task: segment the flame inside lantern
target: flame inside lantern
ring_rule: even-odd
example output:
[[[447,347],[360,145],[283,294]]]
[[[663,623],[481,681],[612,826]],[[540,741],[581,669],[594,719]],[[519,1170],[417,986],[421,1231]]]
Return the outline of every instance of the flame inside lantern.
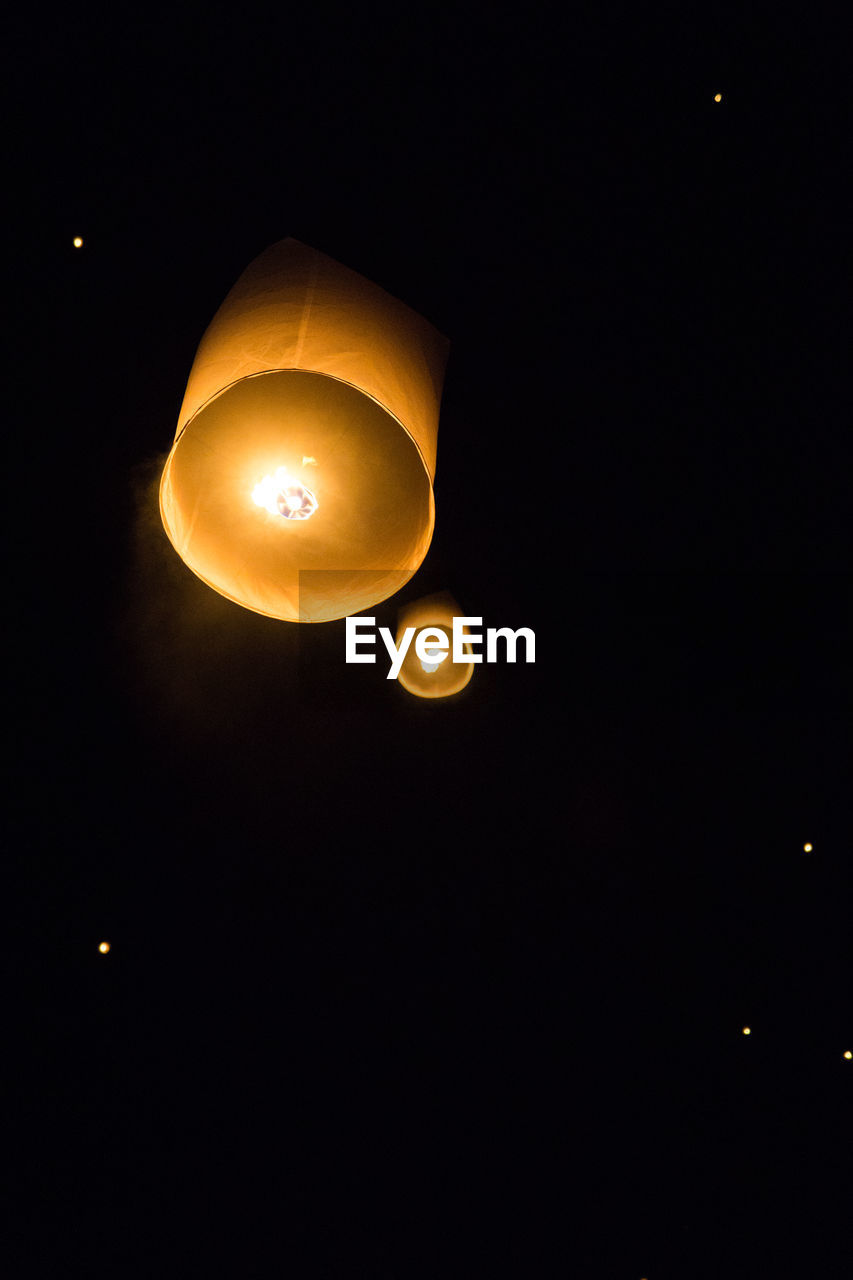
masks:
[[[446,656],[445,652],[441,650],[427,650],[427,660],[421,660],[421,667],[425,673],[432,673],[437,670]]]
[[[273,515],[280,515],[289,520],[307,520],[318,508],[318,502],[313,492],[291,476],[285,467],[279,467],[273,475],[266,475],[254,488],[252,492],[253,501]]]

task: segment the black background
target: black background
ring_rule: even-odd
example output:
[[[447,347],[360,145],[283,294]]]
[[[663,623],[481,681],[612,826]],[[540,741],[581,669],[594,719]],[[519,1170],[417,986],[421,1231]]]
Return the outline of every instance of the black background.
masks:
[[[843,292],[849,234],[840,194],[844,165],[840,32],[776,5],[767,15],[675,6],[576,9],[216,12],[30,14],[11,29],[6,57],[9,319],[16,345],[7,433],[12,734],[10,997],[20,1002],[25,1030],[9,1037],[10,1111],[24,1141],[13,1160],[11,1257],[39,1276],[49,1250],[63,1274],[97,1266],[119,1276],[187,1274],[200,1265],[239,1275],[675,1277],[838,1274],[850,1186],[849,790],[848,439]],[[342,623],[299,628],[250,614],[208,590],[177,559],[160,526],[155,493],[196,347],[216,308],[250,259],[287,234],[328,253],[420,311],[452,341],[439,431],[435,540],[417,577],[374,614],[392,628],[399,602],[444,588],[487,625],[535,628],[537,664],[481,666],[466,692],[445,703],[419,703],[376,668],[344,664]]]

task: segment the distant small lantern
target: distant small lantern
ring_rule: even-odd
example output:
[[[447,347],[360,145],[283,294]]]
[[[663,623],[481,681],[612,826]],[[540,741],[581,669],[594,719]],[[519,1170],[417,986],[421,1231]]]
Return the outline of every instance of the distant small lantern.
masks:
[[[161,515],[170,541],[189,568],[213,589],[246,608],[277,619],[318,623],[360,613],[393,594],[418,570],[431,542],[435,517],[433,490],[440,395],[449,343],[428,322],[379,287],[325,255],[291,238],[274,244],[251,263],[229,293],[205,333],[192,366],[173,445],[159,487]]]
[[[111,949],[111,945],[108,941],[104,940],[99,943],[98,949],[101,954],[107,954]]]
[[[721,102],[722,98],[721,92],[714,95],[714,101],[717,103]]]
[[[853,1051],[848,1050],[844,1052],[843,1057],[847,1060],[853,1059]]]
[[[812,843],[806,842],[803,847],[805,853],[810,853],[813,851],[813,847]]]
[[[83,241],[81,237],[78,236],[73,238],[73,247],[80,249],[83,245]]]
[[[751,1029],[749,1026],[745,1026],[742,1030],[743,1036],[747,1036],[751,1035]]]
[[[462,691],[470,682],[475,664],[469,660],[453,662],[453,618],[463,616],[453,596],[446,592],[438,592],[402,606],[398,612],[396,643],[399,650],[406,628],[413,628],[414,632],[398,676],[399,683],[410,693],[418,697],[432,699],[444,698]],[[468,627],[462,627],[461,634],[463,659],[473,651],[464,641],[464,637],[469,634]]]

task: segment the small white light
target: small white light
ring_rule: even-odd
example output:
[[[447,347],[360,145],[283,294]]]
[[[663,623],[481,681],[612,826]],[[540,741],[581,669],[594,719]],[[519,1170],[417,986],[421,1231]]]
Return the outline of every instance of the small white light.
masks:
[[[80,249],[83,245],[83,241],[81,237],[78,236],[73,238],[73,247]]]
[[[427,673],[432,673],[436,671],[444,659],[442,650],[427,650],[427,660],[421,660],[422,669]]]
[[[265,476],[252,490],[252,500],[271,514],[284,516],[287,520],[300,521],[310,518],[318,508],[318,502],[313,492],[292,477],[285,467],[279,467],[274,474]]]

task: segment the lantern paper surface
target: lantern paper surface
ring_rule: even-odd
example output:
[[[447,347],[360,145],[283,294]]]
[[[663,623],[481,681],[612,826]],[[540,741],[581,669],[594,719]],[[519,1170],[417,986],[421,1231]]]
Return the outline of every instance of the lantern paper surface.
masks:
[[[398,610],[396,644],[399,649],[405,629],[414,626],[415,632],[399,672],[398,680],[408,692],[420,697],[433,699],[447,697],[459,692],[467,686],[475,668],[472,662],[453,663],[452,658],[452,629],[454,616],[462,616],[459,606],[448,592],[440,592],[406,604]],[[447,637],[447,655],[442,662],[437,662],[437,651],[429,648],[429,636],[424,640],[424,647],[435,659],[423,661],[416,653],[416,644],[420,631],[435,629]],[[463,644],[463,653],[472,653],[471,646]],[[463,637],[469,634],[469,629],[464,627]]]
[[[448,343],[427,321],[362,276],[291,238],[267,248],[243,273],[208,326],[192,366],[175,437],[160,483],[160,507],[165,530],[181,558],[206,584],[244,607],[283,620],[322,622],[361,612],[396,592],[418,569],[429,547],[435,522],[433,493],[439,405]]]

